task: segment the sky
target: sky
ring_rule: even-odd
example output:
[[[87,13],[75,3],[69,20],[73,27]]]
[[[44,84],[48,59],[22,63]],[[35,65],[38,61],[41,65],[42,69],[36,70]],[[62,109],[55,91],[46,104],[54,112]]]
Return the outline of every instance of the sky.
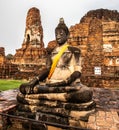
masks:
[[[0,47],[4,47],[5,49],[5,54],[15,54],[17,49],[21,48],[24,38],[26,23],[26,17],[29,9],[33,7],[37,7],[40,11],[41,19],[41,24],[43,28],[43,33],[44,37],[43,39],[45,46],[46,47],[49,41],[51,41],[55,39],[55,35],[54,31],[59,21],[59,18],[63,17],[67,26],[69,27],[78,23],[80,23],[80,20],[88,11],[102,8],[104,9],[117,10],[119,13],[119,0],[0,0]]]

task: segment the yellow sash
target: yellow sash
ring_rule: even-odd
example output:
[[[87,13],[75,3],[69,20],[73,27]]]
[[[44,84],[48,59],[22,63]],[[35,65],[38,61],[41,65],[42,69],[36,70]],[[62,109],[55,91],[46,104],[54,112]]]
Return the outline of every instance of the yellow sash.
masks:
[[[59,60],[63,53],[67,48],[69,45],[67,44],[63,46],[59,52],[54,58],[50,71],[48,77],[48,79],[50,79],[54,71]]]

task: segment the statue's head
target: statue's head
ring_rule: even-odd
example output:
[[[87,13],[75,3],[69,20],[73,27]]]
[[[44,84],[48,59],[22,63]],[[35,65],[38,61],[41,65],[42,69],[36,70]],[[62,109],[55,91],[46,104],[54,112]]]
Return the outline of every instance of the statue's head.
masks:
[[[55,35],[57,43],[60,45],[64,44],[67,40],[69,35],[69,31],[68,28],[64,22],[64,19],[62,18],[60,18],[58,26],[55,28]]]

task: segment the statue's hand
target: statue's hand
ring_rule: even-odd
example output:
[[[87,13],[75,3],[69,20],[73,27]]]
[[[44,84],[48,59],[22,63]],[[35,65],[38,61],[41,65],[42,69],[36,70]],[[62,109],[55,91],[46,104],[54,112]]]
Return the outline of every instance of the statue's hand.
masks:
[[[30,83],[24,83],[20,85],[19,89],[22,94],[26,94],[31,93],[31,89],[32,87]]]
[[[53,83],[46,83],[47,86],[52,87],[65,86],[66,85],[66,81],[62,80],[64,81]]]
[[[52,83],[50,82],[51,83],[46,83],[47,86],[55,86],[53,87],[60,86],[65,86],[69,85],[74,81],[81,76],[81,73],[79,71],[75,71],[75,72],[71,74],[72,75],[65,80],[63,80],[59,82]]]
[[[21,84],[19,88],[20,92],[24,94],[29,94],[33,93],[33,88],[37,83],[38,85],[38,79],[36,78],[31,81],[30,82]]]

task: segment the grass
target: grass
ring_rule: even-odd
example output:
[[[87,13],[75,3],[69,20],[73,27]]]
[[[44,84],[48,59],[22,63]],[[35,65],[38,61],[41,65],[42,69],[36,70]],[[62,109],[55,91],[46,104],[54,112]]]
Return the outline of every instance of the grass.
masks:
[[[25,82],[26,81],[20,80],[6,80],[0,79],[0,91],[8,90],[11,89],[18,88],[20,85],[21,84]]]

